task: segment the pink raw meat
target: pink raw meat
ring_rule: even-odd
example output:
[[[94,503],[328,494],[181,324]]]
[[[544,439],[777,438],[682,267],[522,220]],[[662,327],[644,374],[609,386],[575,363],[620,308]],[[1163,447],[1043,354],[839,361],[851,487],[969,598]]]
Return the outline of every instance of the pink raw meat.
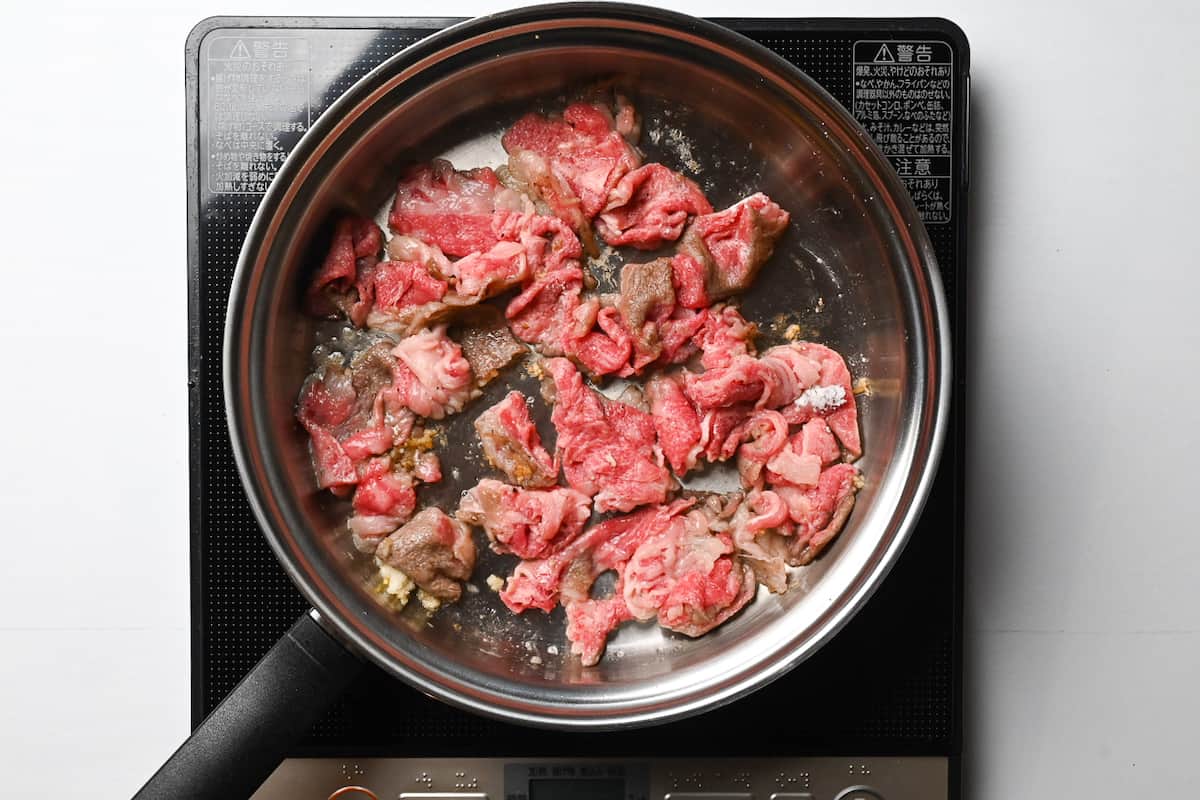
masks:
[[[614,246],[629,245],[644,249],[653,249],[678,239],[689,216],[713,213],[713,209],[698,186],[688,178],[660,164],[655,163],[645,165],[624,175],[610,193],[604,210],[597,220],[597,230],[607,243]]]
[[[719,300],[748,288],[762,265],[772,254],[776,240],[782,235],[789,222],[789,214],[763,194],[756,193],[721,211],[696,217],[683,234],[678,252],[692,259],[704,269],[706,297],[711,301]],[[679,275],[695,269],[692,265],[681,265]]]
[[[398,401],[420,416],[438,419],[461,410],[474,389],[470,367],[463,356],[460,346],[447,337],[445,325],[403,338],[391,352],[400,364],[396,380],[391,392]]]
[[[372,220],[360,217],[345,217],[337,221],[330,248],[308,291],[306,301],[310,312],[320,316],[329,316],[340,310],[353,319],[364,319],[371,302],[356,285],[360,269],[369,273],[377,263],[382,246],[382,233]]]
[[[650,414],[620,402],[609,400],[585,386],[579,373],[569,361],[557,358],[546,361],[545,368],[554,380],[555,401],[552,417],[558,435],[557,446],[567,481],[573,487],[595,498],[596,510],[602,513],[615,510],[626,511],[647,503],[661,503],[675,485],[656,445],[654,424]]]
[[[594,317],[581,320],[577,315],[581,308],[580,296],[584,275],[576,262],[569,262],[566,266],[540,276],[509,302],[506,312],[512,331],[519,339],[539,346],[545,355],[562,355],[566,341],[585,335],[594,321]]]
[[[358,482],[359,475],[371,457],[385,452],[408,438],[414,423],[414,415],[395,397],[393,387],[402,370],[390,353],[390,344],[382,342],[356,355],[347,366],[337,362],[329,362],[306,380],[297,403],[297,418],[310,436],[318,487],[341,490]]]
[[[510,168],[523,177],[537,189],[554,213],[578,228],[580,219],[589,220],[603,209],[611,192],[624,175],[640,165],[640,156],[616,129],[612,114],[600,106],[581,102],[568,106],[560,119],[531,113],[518,120],[503,136],[502,144],[510,156]],[[540,164],[521,159],[522,152],[532,153],[544,161]]]
[[[484,528],[496,552],[514,554],[525,559],[544,558],[561,549],[577,537],[591,514],[591,501],[586,495],[566,487],[554,487],[546,489],[523,489],[491,479],[484,479],[464,496],[456,515],[460,520]]]
[[[825,545],[836,536],[853,506],[858,472],[852,464],[834,464],[822,472],[816,486],[805,488],[789,486],[776,486],[773,491],[787,504],[794,537],[789,543],[790,563],[801,565],[811,562]]]
[[[808,342],[800,342],[787,346],[806,359],[817,368],[818,378],[815,385],[823,387],[837,386],[842,388],[843,402],[822,411],[801,404],[787,410],[787,415],[791,424],[800,424],[816,416],[822,417],[853,459],[861,456],[862,451],[856,404],[849,371],[841,355],[824,345]]]
[[[525,202],[520,194],[503,186],[491,168],[483,167],[466,171],[456,171],[448,161],[438,159],[414,167],[401,179],[389,218],[389,225],[396,233],[413,236],[437,247],[448,256],[462,256],[490,249],[499,239],[495,230],[508,215],[522,211]]]
[[[684,393],[681,378],[677,375],[656,375],[647,382],[646,390],[660,447],[677,475],[682,475],[694,468],[702,451],[700,423],[697,413]]]
[[[673,521],[666,530],[648,539],[639,546],[621,573],[625,603],[635,619],[657,619],[660,625],[693,637],[702,635],[723,622],[743,607],[753,597],[755,580],[753,573],[745,568],[734,554],[734,547],[730,535],[710,533],[710,519],[699,508]]]

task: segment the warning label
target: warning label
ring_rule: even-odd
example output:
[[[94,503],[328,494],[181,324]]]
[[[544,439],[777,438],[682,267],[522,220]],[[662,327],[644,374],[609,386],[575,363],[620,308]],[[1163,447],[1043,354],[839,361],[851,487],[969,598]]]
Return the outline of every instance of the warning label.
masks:
[[[905,183],[925,223],[945,223],[951,220],[953,121],[953,53],[947,43],[934,41],[875,41],[856,41],[853,53],[853,94],[852,113],[869,132]]]
[[[208,137],[201,145],[206,188],[213,194],[263,194],[288,154],[311,123],[309,48],[306,40],[292,37],[216,36],[208,40],[207,71],[201,91],[207,94]]]

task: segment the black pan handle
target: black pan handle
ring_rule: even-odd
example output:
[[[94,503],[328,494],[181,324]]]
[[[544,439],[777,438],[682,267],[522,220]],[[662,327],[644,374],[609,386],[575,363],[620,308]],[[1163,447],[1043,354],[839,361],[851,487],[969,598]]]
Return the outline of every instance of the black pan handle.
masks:
[[[362,669],[363,662],[323,629],[314,610],[304,614],[152,777],[135,796],[135,800],[232,800],[249,797],[271,774],[294,743],[305,734]]]

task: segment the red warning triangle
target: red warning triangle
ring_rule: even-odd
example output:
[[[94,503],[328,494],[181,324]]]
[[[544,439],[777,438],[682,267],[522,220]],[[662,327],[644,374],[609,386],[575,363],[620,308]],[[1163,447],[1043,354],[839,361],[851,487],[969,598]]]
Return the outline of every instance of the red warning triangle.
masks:
[[[886,43],[881,45],[879,50],[873,59],[874,63],[894,63],[895,59],[890,49]]]

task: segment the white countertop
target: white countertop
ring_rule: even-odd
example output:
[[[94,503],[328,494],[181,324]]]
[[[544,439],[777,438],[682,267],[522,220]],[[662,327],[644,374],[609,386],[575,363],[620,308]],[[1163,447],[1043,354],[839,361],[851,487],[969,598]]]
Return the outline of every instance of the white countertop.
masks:
[[[973,158],[967,567],[967,796],[971,799],[1192,796],[1200,699],[1200,529],[1194,499],[1198,333],[1200,186],[1200,8],[1189,2],[1089,4],[1085,13],[1047,2],[794,2],[697,0],[669,5],[702,16],[947,16],[964,28],[972,44]],[[188,727],[187,446],[183,44],[191,25],[212,14],[473,15],[505,4],[456,0],[434,8],[393,2],[227,1],[165,9],[144,0],[101,12],[30,2],[8,12],[0,65],[3,308],[0,338],[8,347],[0,400],[0,513],[5,533],[0,568],[0,766],[6,796],[119,797],[130,795],[184,737]]]

